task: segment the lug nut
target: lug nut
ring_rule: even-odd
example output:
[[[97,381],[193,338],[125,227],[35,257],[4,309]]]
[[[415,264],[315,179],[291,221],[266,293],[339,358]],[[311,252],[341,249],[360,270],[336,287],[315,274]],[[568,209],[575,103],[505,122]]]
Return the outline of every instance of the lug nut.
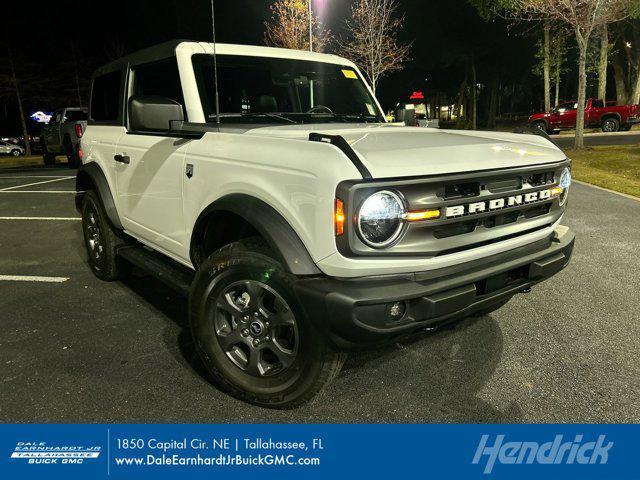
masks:
[[[271,338],[268,334],[265,338],[266,341],[270,341],[271,339]]]
[[[245,322],[249,320],[249,316],[246,315],[242,317]]]
[[[269,322],[265,322],[265,327],[269,327],[270,325],[270,323]]]
[[[254,316],[257,317],[259,316],[259,313],[258,312],[254,312]]]
[[[247,329],[243,329],[241,333],[243,335],[241,336],[248,337],[250,333],[251,332]]]
[[[256,347],[258,347],[260,343],[261,342],[257,339],[256,338],[253,342],[253,346]]]

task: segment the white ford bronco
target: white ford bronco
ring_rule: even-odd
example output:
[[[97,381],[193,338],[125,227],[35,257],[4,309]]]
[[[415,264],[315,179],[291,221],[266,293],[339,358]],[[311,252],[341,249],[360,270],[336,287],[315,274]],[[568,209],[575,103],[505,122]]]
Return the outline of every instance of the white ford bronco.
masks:
[[[465,317],[482,315],[500,308],[512,297],[564,269],[571,256],[575,235],[561,224],[571,183],[570,162],[559,149],[542,136],[491,132],[434,130],[386,123],[380,106],[355,64],[338,56],[271,48],[174,41],[141,51],[104,66],[93,77],[88,126],[82,138],[82,165],[77,176],[77,195],[90,267],[98,278],[115,281],[137,265],[188,296],[190,325],[196,350],[217,384],[239,398],[264,407],[291,408],[311,399],[338,373],[348,349],[375,345]]]

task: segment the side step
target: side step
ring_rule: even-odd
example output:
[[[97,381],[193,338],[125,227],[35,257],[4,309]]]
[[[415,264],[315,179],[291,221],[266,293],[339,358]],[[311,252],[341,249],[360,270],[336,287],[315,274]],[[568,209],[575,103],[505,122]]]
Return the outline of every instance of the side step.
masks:
[[[188,297],[189,295],[195,272],[166,257],[148,250],[140,246],[127,246],[118,250],[118,256],[143,270],[179,293],[184,296]]]

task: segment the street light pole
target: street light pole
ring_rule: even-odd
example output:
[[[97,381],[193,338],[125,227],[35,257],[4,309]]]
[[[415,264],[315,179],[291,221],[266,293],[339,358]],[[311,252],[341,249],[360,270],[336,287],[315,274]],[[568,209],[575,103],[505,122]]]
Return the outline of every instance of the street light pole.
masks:
[[[308,6],[309,26],[309,50],[313,52],[313,47],[312,28],[313,23],[312,20],[312,0],[308,0]]]

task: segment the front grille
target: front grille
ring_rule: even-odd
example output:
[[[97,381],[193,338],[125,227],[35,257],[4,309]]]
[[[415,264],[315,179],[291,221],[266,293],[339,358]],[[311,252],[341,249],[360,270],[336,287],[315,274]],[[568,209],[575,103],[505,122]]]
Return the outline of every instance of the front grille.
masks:
[[[511,198],[548,190],[556,184],[562,170],[569,165],[569,160],[559,163],[543,166],[410,179],[366,182],[345,182],[338,187],[337,197],[347,200],[348,211],[347,218],[355,218],[359,206],[368,195],[383,189],[394,189],[406,200],[410,211],[440,208],[444,213],[449,207],[451,215],[432,220],[408,224],[403,235],[396,244],[383,250],[372,249],[360,241],[352,223],[348,225],[344,235],[337,238],[337,246],[344,256],[440,256],[463,251],[521,236],[550,226],[561,217],[563,210],[555,199],[510,204],[506,202]],[[476,203],[485,205],[485,211],[474,211],[468,206]],[[460,210],[459,206],[464,206],[460,214],[454,212]]]

